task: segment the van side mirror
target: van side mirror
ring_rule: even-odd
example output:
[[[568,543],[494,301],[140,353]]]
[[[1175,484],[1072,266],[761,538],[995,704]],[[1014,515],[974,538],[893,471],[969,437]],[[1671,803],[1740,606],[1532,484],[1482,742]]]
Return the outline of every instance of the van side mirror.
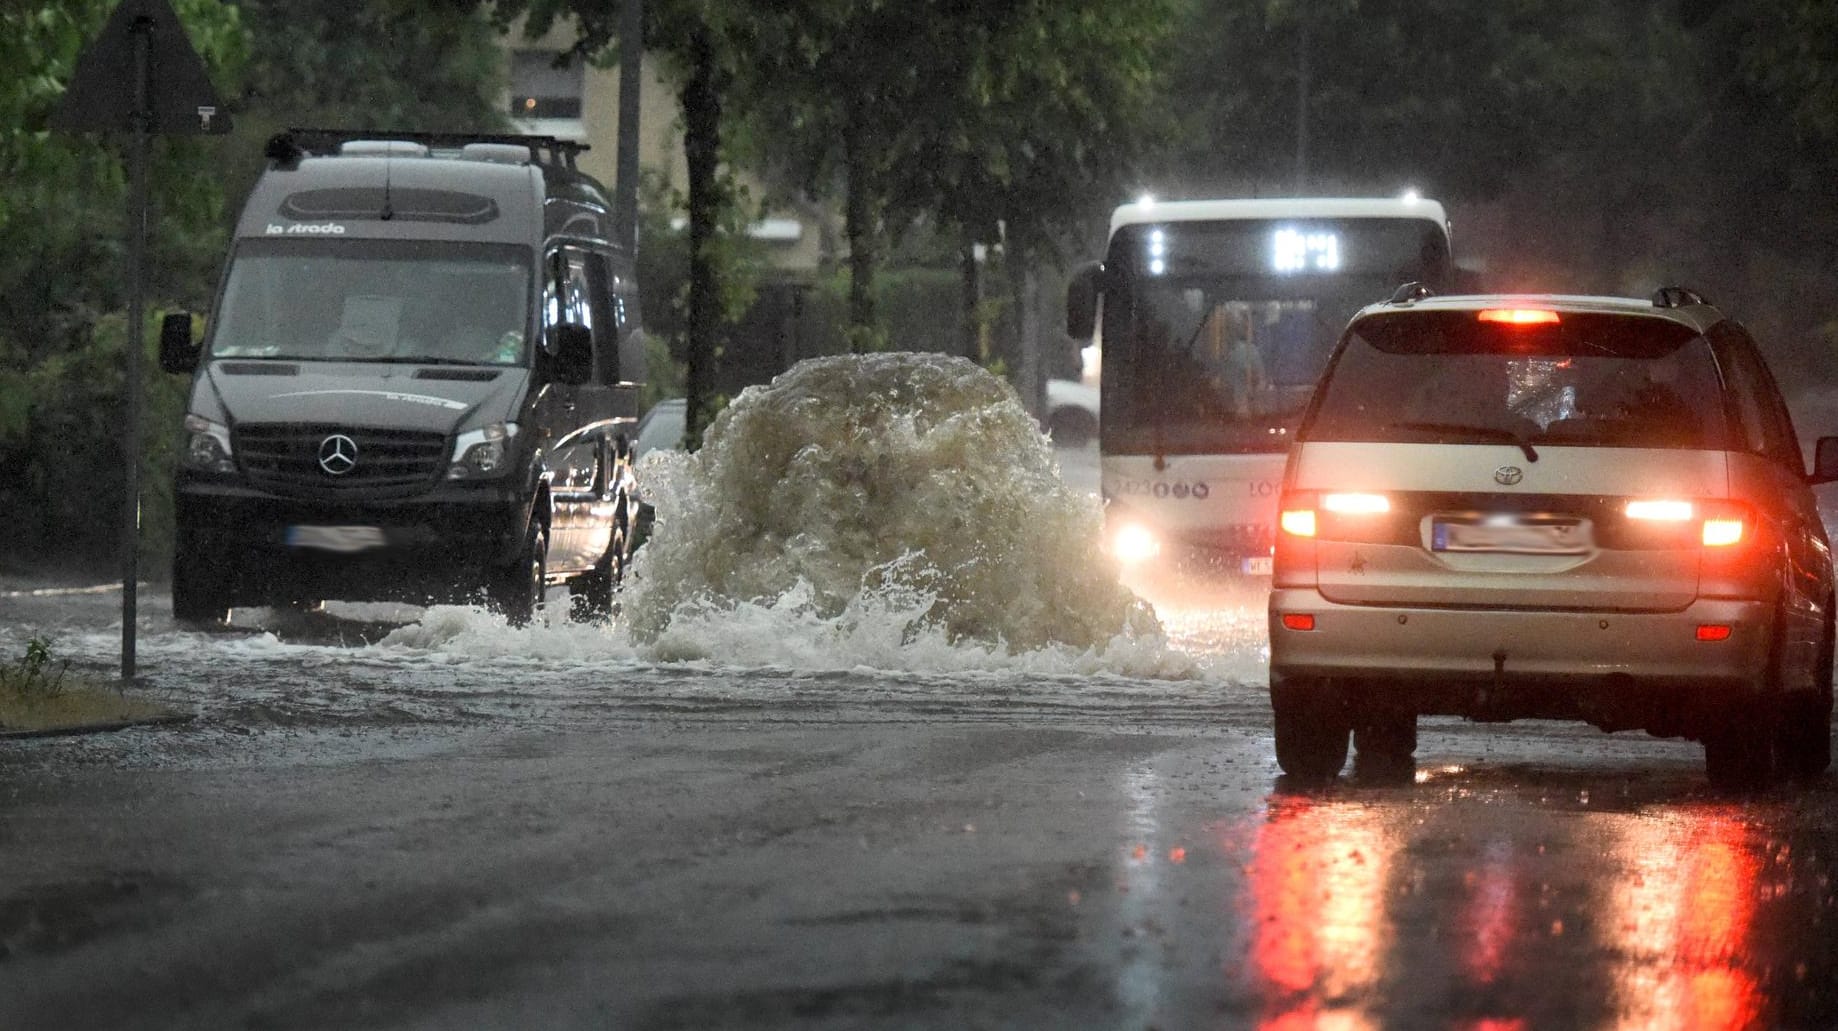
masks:
[[[578,323],[563,323],[556,328],[553,364],[554,376],[560,382],[572,385],[585,384],[591,379],[593,368],[593,348],[592,333],[589,328]]]
[[[1068,283],[1066,307],[1066,329],[1068,336],[1078,340],[1089,340],[1094,334],[1098,294],[1102,291],[1103,266],[1095,261],[1081,266],[1074,272]]]
[[[1813,485],[1838,481],[1838,437],[1828,436],[1817,439],[1815,447],[1814,470],[1809,480]]]
[[[164,316],[161,325],[159,349],[159,363],[164,372],[175,374],[189,374],[196,370],[201,354],[201,341],[194,341],[192,334],[193,315],[189,312],[173,312]]]

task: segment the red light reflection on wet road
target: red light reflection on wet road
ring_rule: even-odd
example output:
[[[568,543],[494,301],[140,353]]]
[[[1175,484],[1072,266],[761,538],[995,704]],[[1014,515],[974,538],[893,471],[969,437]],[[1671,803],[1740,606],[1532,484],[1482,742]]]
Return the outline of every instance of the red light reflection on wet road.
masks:
[[[1621,1028],[1743,1028],[1760,1026],[1763,1002],[1755,974],[1741,965],[1749,949],[1762,864],[1742,823],[1724,814],[1700,819],[1637,819],[1623,828],[1617,850],[1633,867],[1610,894],[1613,915],[1608,927],[1622,931],[1620,946],[1629,967],[1620,979]]]
[[[1272,804],[1269,822],[1260,829],[1249,874],[1253,921],[1252,968],[1266,985],[1268,1002],[1259,1027],[1271,1031],[1314,1027],[1331,1012],[1334,1026],[1352,1031],[1375,1026],[1359,1000],[1377,988],[1388,932],[1384,897],[1388,859],[1395,844],[1388,846],[1375,811],[1299,798]]]
[[[1488,1012],[1442,1025],[1469,1031],[1520,1031],[1552,1022],[1622,1029],[1738,1029],[1764,1026],[1770,1001],[1752,955],[1764,857],[1746,824],[1718,806],[1677,805],[1632,812],[1579,812],[1563,817],[1575,831],[1548,856],[1541,841],[1506,812],[1494,811],[1481,827],[1462,822],[1473,810],[1377,806],[1333,799],[1274,797],[1252,844],[1243,911],[1250,919],[1248,978],[1262,1031],[1331,1027],[1350,1031],[1394,1025],[1402,1014]],[[1447,842],[1457,821],[1468,857],[1426,885],[1420,846]]]

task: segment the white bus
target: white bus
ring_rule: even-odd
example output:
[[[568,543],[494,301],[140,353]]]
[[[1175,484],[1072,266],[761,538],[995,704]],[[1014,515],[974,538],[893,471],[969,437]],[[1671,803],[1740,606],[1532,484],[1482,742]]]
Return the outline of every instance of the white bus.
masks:
[[[1408,196],[1395,199],[1299,198],[1137,202],[1114,210],[1105,261],[1082,268],[1068,287],[1067,332],[1077,340],[1096,336],[1100,354],[1100,463],[1109,548],[1125,563],[1268,576],[1278,493],[1291,434],[1342,328],[1360,307],[1386,298],[1408,282],[1446,293],[1454,277],[1446,216],[1439,202]]]

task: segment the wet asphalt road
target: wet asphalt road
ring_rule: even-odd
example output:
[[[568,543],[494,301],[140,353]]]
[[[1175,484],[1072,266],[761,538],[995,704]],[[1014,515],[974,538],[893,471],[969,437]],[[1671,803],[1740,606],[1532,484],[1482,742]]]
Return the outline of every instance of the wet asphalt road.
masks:
[[[1177,640],[1218,660],[1204,677],[1173,681],[1035,670],[905,673],[646,663],[580,629],[508,632],[479,615],[444,613],[414,647],[365,647],[385,629],[372,614],[264,621],[274,633],[181,634],[156,590],[142,597],[142,690],[199,715],[192,724],[75,738],[0,741],[0,1028],[511,1028],[1454,1028],[1466,1031],[1838,1027],[1838,790],[1832,779],[1735,798],[1708,790],[1697,745],[1546,722],[1485,726],[1425,719],[1416,782],[1291,789],[1276,774],[1262,677],[1262,615],[1255,604],[1161,608]],[[0,582],[0,657],[41,632],[83,667],[107,676],[116,665],[118,594],[30,594]]]
[[[654,668],[627,662],[599,679],[564,661],[521,669],[478,660],[397,662],[339,645],[244,651],[248,638],[172,632],[157,596],[147,600],[149,688],[201,711],[193,726],[0,744],[0,1024],[9,1027],[592,1027],[1621,1028],[1828,1027],[1838,1025],[1838,796],[1831,782],[1732,799],[1707,790],[1697,746],[1540,722],[1489,727],[1425,720],[1417,783],[1288,790],[1278,778],[1258,683],[1132,685],[1116,678],[947,677]],[[0,597],[8,626],[56,627],[66,641],[101,648],[115,596]]]

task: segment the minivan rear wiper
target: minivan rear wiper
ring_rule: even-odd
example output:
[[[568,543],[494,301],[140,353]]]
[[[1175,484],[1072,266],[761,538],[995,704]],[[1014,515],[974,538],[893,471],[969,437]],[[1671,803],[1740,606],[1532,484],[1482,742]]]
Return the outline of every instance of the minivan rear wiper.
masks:
[[[1437,433],[1455,434],[1515,445],[1523,451],[1528,462],[1538,462],[1538,455],[1532,444],[1515,432],[1498,427],[1446,422],[1422,421],[1412,421],[1392,424],[1394,428]]]

